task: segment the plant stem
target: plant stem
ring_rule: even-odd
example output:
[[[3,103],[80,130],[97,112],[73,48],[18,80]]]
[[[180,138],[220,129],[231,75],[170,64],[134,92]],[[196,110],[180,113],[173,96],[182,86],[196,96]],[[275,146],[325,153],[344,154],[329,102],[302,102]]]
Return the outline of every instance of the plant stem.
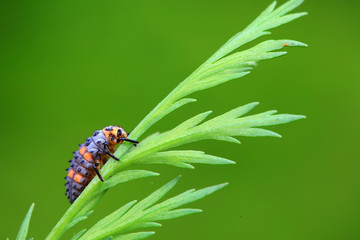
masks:
[[[284,15],[302,3],[302,0],[291,0],[274,11],[275,3],[271,4],[259,17],[242,32],[238,33],[226,43],[204,63],[187,78],[182,82],[147,115],[137,126],[131,133],[131,139],[138,140],[145,131],[169,113],[177,108],[190,101],[177,102],[186,96],[196,91],[202,90],[233,79],[233,77],[228,78],[218,75],[219,79],[214,85],[205,84],[203,88],[192,87],[199,83],[195,81],[204,77],[204,73],[209,74],[217,74],[216,67],[220,68],[224,66],[216,66],[217,61],[233,51],[240,46],[263,35],[268,34],[267,30],[278,26],[295,19],[306,13]],[[46,240],[55,240],[60,238],[80,211],[87,210],[85,206],[96,197],[101,183],[98,178],[94,178],[77,199],[66,212],[47,237]],[[121,161],[124,155],[133,145],[129,143],[123,143],[117,150],[114,155],[120,159],[119,163],[112,159],[109,160],[105,166],[101,169],[101,173],[105,180],[110,178],[113,174],[118,172],[132,163],[132,161]],[[254,53],[253,59],[262,60],[271,58],[275,56],[266,56],[267,51],[263,52],[261,49],[256,49],[259,51]],[[224,67],[235,67],[234,63],[226,63]],[[270,49],[264,49],[270,51],[279,49],[274,47]],[[239,63],[248,64],[248,61],[239,61]],[[237,69],[244,73],[242,76],[246,73],[244,69]],[[298,43],[297,46],[302,45]]]
[[[47,237],[46,240],[54,240],[58,239],[62,236],[65,231],[67,226],[74,218],[79,211],[91,200],[93,195],[101,182],[95,177],[91,182],[85,189],[74,203],[70,207],[65,213]],[[181,92],[181,88],[183,84],[191,78],[199,70],[196,70],[190,77],[185,80],[180,84],[150,112],[137,126],[131,133],[132,139],[139,139],[144,132],[168,113],[168,109],[175,100],[179,99],[178,93]],[[115,173],[129,165],[129,162],[123,162],[118,163],[114,160],[110,159],[101,171],[101,173],[104,179],[111,177]],[[133,145],[125,143],[120,146],[114,154],[120,159]]]

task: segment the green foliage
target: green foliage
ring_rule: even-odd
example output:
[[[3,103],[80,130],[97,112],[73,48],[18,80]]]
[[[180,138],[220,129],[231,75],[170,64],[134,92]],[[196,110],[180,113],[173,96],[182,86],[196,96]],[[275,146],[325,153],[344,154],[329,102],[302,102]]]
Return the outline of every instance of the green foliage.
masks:
[[[128,234],[128,232],[133,231],[139,228],[152,227],[162,226],[160,224],[155,222],[179,217],[195,213],[202,212],[198,209],[176,209],[185,204],[198,200],[224,187],[227,184],[222,184],[198,190],[192,189],[155,205],[160,199],[172,189],[179,179],[179,177],[177,177],[138,203],[135,201],[130,202],[101,220],[85,233],[80,239],[89,240],[103,239],[110,236],[114,236],[115,237],[110,239],[142,239],[155,233],[151,232],[141,232]]]
[[[159,152],[167,149],[193,142],[208,139],[213,139],[239,143],[239,141],[231,136],[268,136],[281,137],[276,133],[258,127],[281,124],[304,118],[304,116],[287,114],[275,114],[277,111],[270,111],[245,117],[239,117],[250,111],[258,103],[251,103],[244,106],[240,107],[200,124],[211,112],[202,113],[184,122],[170,131],[160,134],[153,135],[144,140],[137,148],[132,149],[129,153],[125,155],[122,161],[125,163],[131,161],[134,163],[162,163],[185,167],[193,167],[187,163],[227,164],[234,162],[222,158],[206,155],[200,152],[192,151],[175,151]]]
[[[83,229],[80,231],[71,238],[71,240],[78,240],[81,236],[82,235],[86,232],[87,229]]]
[[[143,239],[156,233],[154,232],[136,232],[138,233],[133,233],[121,235],[113,238],[109,238],[109,239],[114,240],[134,240]]]
[[[118,184],[145,177],[156,176],[160,174],[152,172],[151,171],[141,170],[126,170],[128,171],[123,171],[118,173],[113,176],[103,184],[101,184],[99,188],[97,190],[98,194],[94,193],[95,197],[75,216],[73,221],[69,222],[66,227],[65,231],[73,226],[79,222],[86,219],[93,212],[92,208],[100,201],[104,194],[107,189]]]
[[[204,121],[211,112],[201,113],[185,121],[167,132],[154,134],[145,139],[141,139],[142,134],[166,115],[188,103],[195,102],[194,98],[184,98],[193,93],[209,88],[246,75],[256,66],[259,61],[274,58],[287,54],[282,49],[288,46],[306,46],[305,44],[292,40],[268,40],[241,52],[234,52],[239,47],[269,33],[269,30],[307,14],[303,13],[287,14],[303,2],[300,0],[291,0],[276,9],[275,2],[262,12],[259,17],[241,32],[237,33],[203,64],[187,78],[182,82],[145,117],[131,133],[132,138],[141,142],[137,148],[131,148],[132,144],[124,143],[117,150],[114,155],[120,159],[119,163],[110,159],[101,171],[106,183],[101,182],[95,177],[79,197],[72,205],[49,234],[47,240],[59,239],[64,232],[79,222],[84,220],[91,214],[94,207],[101,199],[109,188],[121,183],[140,178],[159,175],[156,173],[144,170],[132,170],[122,171],[127,167],[142,164],[167,164],[179,167],[192,168],[194,163],[213,164],[230,164],[235,163],[224,158],[208,155],[200,151],[186,150],[168,150],[178,146],[197,141],[211,139],[239,143],[235,137],[242,136],[267,136],[280,137],[277,133],[265,129],[262,127],[286,123],[303,118],[305,116],[286,114],[278,114],[274,111],[245,116],[258,103],[251,103],[227,112],[210,120]],[[140,228],[162,226],[155,221],[166,220],[202,211],[198,209],[177,208],[183,205],[204,197],[225,186],[225,184],[213,186],[196,191],[190,190],[160,203],[156,204],[177,182],[177,178],[156,191],[140,202],[133,201],[125,205],[104,218],[88,230],[83,229],[71,239],[143,239],[155,233],[153,232],[135,232]]]
[[[27,236],[29,225],[31,217],[34,207],[34,205],[36,204],[32,203],[24,219],[17,236],[16,239],[17,240],[25,240]]]
[[[172,165],[177,167],[188,168],[192,169],[195,167],[189,163],[199,163],[216,165],[221,164],[236,164],[233,161],[223,158],[205,154],[205,153],[200,151],[186,150],[179,150],[175,151],[158,152],[140,159],[136,159],[137,163],[148,164],[165,164]]]
[[[291,0],[276,9],[275,10],[276,2],[274,2],[266,9],[249,25],[242,31],[238,33],[234,36],[215,53],[208,61],[212,63],[217,60],[236,49],[245,44],[264,35],[272,34],[268,30],[289,22],[307,14],[306,12],[300,13],[290,14],[286,14],[291,11],[303,3],[303,0]]]
[[[102,184],[100,188],[98,189],[100,193],[101,192],[120,183],[123,183],[128,181],[146,177],[154,176],[158,176],[159,174],[154,172],[143,170],[130,170],[126,171],[120,172],[114,175],[108,180]]]
[[[247,50],[227,55],[241,46],[263,35],[270,34],[267,30],[288,22],[306,14],[307,13],[286,14],[301,4],[304,0],[292,0],[275,9],[275,2],[268,7],[260,16],[243,31],[238,33],[226,43],[211,57],[203,64],[198,69],[182,82],[162,101],[150,112],[132,132],[132,138],[139,138],[145,131],[162,118],[173,111],[188,103],[196,101],[196,99],[186,98],[189,94],[215,86],[233,79],[239,78],[249,73],[256,64],[257,61],[274,58],[286,54],[286,51],[276,52],[276,51],[288,46],[306,46],[306,44],[291,40],[269,40]],[[127,144],[120,148],[115,154],[118,158],[122,156],[131,145]],[[113,170],[115,173],[118,169]]]

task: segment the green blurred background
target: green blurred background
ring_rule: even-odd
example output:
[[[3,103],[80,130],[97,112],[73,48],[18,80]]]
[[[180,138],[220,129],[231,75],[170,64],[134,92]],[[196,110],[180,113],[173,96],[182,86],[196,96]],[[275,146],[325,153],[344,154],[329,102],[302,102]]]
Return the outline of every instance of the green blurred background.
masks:
[[[36,203],[28,237],[43,239],[70,205],[65,196],[64,175],[73,151],[95,130],[111,124],[120,124],[130,132],[148,112],[178,84],[233,35],[252,21],[272,1],[268,0],[178,1],[0,1],[1,35],[0,41],[1,115],[1,212],[0,237],[14,239],[25,214],[32,202]],[[238,165],[224,166],[209,166],[197,165],[195,171],[167,166],[144,166],[158,172],[160,176],[127,183],[112,189],[105,197],[89,220],[70,230],[65,239],[84,227],[89,227],[99,219],[130,200],[142,198],[178,174],[183,174],[182,179],[171,195],[190,188],[199,188],[223,182],[230,182],[230,186],[189,206],[205,209],[203,213],[164,222],[151,239],[274,239],[278,240],[301,239],[360,239],[359,148],[359,68],[359,1],[312,1],[308,0],[296,11],[308,11],[309,15],[272,31],[273,35],[261,39],[293,39],[309,43],[309,48],[288,48],[289,55],[262,63],[248,76],[193,95],[199,101],[171,114],[149,130],[148,134],[169,129],[187,118],[210,109],[214,111],[214,116],[241,105],[254,101],[261,103],[253,112],[276,109],[283,113],[305,114],[309,118],[287,125],[276,126],[271,128],[283,135],[283,139],[269,138],[241,138],[242,145],[211,141],[206,141],[186,146],[185,149],[196,149],[234,160]]]

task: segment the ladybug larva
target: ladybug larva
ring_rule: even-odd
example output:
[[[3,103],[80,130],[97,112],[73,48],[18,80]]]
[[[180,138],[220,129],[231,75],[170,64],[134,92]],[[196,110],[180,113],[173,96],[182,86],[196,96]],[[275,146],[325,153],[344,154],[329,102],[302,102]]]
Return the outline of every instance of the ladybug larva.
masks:
[[[115,152],[115,145],[123,143],[125,141],[133,143],[135,147],[138,142],[127,138],[129,134],[124,131],[125,130],[118,126],[109,126],[101,130],[96,130],[91,137],[87,138],[84,144],[79,144],[79,150],[74,152],[74,158],[70,162],[70,166],[67,170],[69,174],[65,177],[66,181],[66,194],[70,202],[73,203],[90,182],[94,178],[96,174],[102,182],[104,181],[99,171],[109,158],[110,157],[118,161],[120,160],[112,154]]]

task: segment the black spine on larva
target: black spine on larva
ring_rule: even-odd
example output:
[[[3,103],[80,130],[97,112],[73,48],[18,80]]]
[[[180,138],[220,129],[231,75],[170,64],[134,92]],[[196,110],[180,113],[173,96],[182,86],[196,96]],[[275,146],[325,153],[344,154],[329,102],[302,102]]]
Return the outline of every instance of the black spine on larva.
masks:
[[[65,178],[66,180],[66,194],[70,202],[73,203],[86,187],[94,177],[97,174],[93,168],[94,160],[95,159],[103,163],[105,163],[108,158],[108,156],[104,154],[109,145],[107,138],[101,130],[97,130],[91,137],[87,138],[84,144],[79,144],[79,150],[74,152],[74,158],[70,162],[70,166],[67,170],[69,175]],[[92,157],[92,160],[86,160],[83,155],[80,154],[80,150],[82,147],[86,147],[86,152],[90,153]],[[99,144],[94,144],[97,142]]]

